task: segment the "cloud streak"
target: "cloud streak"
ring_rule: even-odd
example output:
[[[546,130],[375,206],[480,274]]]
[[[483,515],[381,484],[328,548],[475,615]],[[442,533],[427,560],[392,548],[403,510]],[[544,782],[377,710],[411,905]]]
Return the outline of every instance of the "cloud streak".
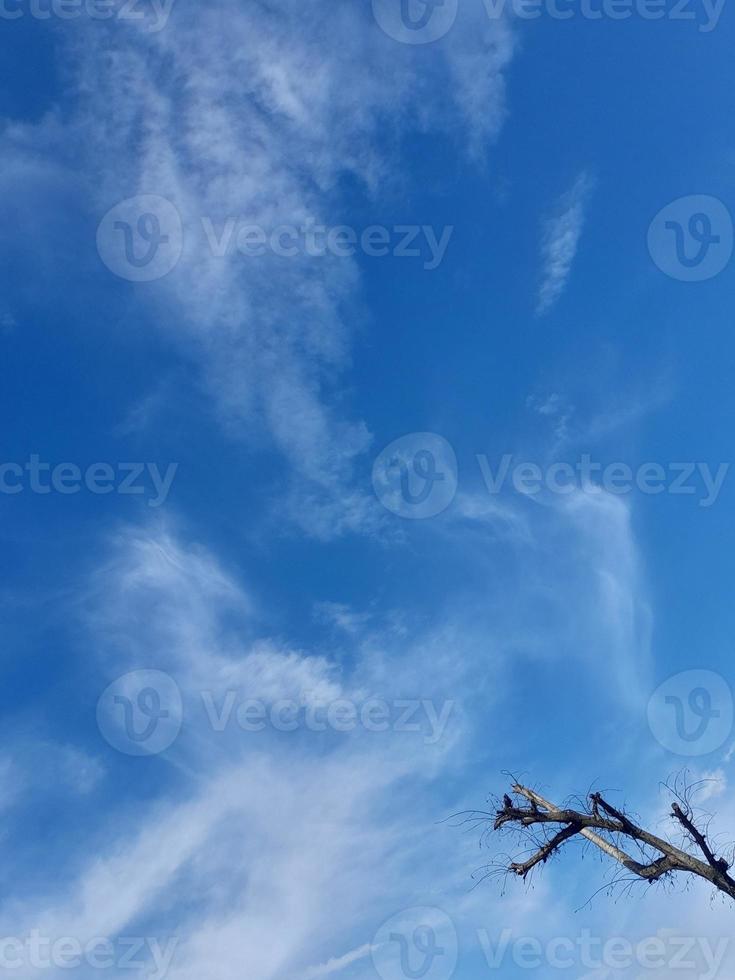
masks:
[[[594,187],[594,181],[587,172],[582,172],[571,187],[557,202],[554,215],[546,220],[543,229],[541,247],[542,271],[535,312],[539,315],[548,312],[561,296],[567,285],[585,221],[586,206]]]

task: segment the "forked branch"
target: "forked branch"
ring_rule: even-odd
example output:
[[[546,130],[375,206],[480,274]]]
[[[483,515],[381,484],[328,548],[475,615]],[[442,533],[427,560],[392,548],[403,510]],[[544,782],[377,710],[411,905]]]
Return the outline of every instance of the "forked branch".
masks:
[[[685,798],[672,804],[671,817],[683,832],[684,846],[679,846],[642,828],[627,814],[610,803],[597,791],[588,795],[585,809],[574,809],[555,805],[527,786],[516,783],[512,786],[512,796],[505,793],[492,818],[494,830],[513,829],[520,831],[524,843],[529,845],[523,860],[511,860],[505,869],[511,873],[525,878],[533,868],[544,863],[573,838],[582,836],[637,878],[651,882],[676,873],[687,873],[706,880],[721,892],[735,900],[735,880],[729,874],[730,866],[724,858],[717,856],[704,831],[696,827],[691,809]],[[636,858],[630,854],[631,844],[635,848]]]

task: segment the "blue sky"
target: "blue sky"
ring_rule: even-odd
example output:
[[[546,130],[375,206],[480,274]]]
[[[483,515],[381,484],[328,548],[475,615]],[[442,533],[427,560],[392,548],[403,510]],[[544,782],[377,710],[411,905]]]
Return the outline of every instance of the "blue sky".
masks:
[[[2,427],[1,445],[3,785],[2,955],[25,957],[12,975],[97,977],[102,967],[85,954],[73,968],[33,961],[28,936],[104,943],[105,976],[129,976],[123,940],[139,936],[139,976],[192,978],[407,980],[393,935],[431,928],[445,950],[421,975],[434,980],[504,976],[715,976],[705,956],[730,934],[729,910],[702,891],[635,890],[629,898],[598,893],[610,869],[573,845],[531,882],[473,884],[472,873],[494,855],[444,818],[504,790],[509,769],[559,800],[597,785],[665,828],[663,780],[687,766],[724,837],[735,822],[732,780],[732,381],[733,20],[727,7],[662,0],[654,20],[643,1],[552,5],[450,0],[438,8],[397,0],[285,3],[3,0],[0,10],[3,85],[0,90]],[[577,940],[587,929],[600,940],[696,939],[694,965],[624,963],[550,963],[549,939]],[[518,937],[532,937],[547,952],[528,968],[511,955]],[[499,966],[485,956],[506,934],[510,945]],[[726,942],[716,966],[725,976],[735,957]]]

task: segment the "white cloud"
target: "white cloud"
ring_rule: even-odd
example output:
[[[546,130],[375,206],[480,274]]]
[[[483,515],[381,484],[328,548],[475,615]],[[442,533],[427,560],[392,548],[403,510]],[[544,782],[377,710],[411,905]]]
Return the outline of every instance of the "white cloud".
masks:
[[[90,795],[105,774],[105,768],[99,758],[91,755],[72,745],[19,737],[7,743],[8,754],[0,757],[0,809],[6,809],[19,804],[42,805],[43,798],[57,794],[77,794],[81,796]]]
[[[0,810],[3,811],[12,806],[20,794],[20,782],[22,775],[18,770],[17,766],[12,758],[7,755],[0,756]]]
[[[544,398],[531,395],[526,400],[527,407],[535,411],[542,416],[552,416],[557,414],[562,408],[564,403],[562,398],[557,392],[553,392]]]
[[[601,489],[595,494],[578,489],[564,495],[547,493],[525,498],[511,490],[498,494],[480,493],[460,495],[447,520],[446,532],[463,551],[466,561],[480,568],[485,561],[493,581],[494,621],[487,627],[500,644],[529,657],[564,663],[578,662],[585,668],[588,680],[603,676],[608,690],[629,710],[640,710],[651,680],[651,617],[644,571],[632,526],[630,503]],[[502,546],[502,553],[492,548],[489,558],[485,556],[488,534]],[[502,554],[503,577],[496,582],[498,554]],[[479,622],[481,612],[472,613]]]
[[[312,732],[213,732],[196,704],[202,689],[234,690],[268,700],[308,693],[321,698],[407,697],[416,687],[420,664],[429,656],[433,673],[421,681],[417,697],[459,692],[455,637],[422,635],[407,643],[403,635],[372,637],[350,672],[324,656],[315,656],[257,636],[258,611],[246,590],[204,549],[185,542],[169,528],[154,524],[121,530],[111,542],[109,556],[94,572],[82,606],[90,645],[98,654],[104,671],[101,684],[128,670],[150,665],[169,672],[181,690],[185,702],[184,725],[175,744],[154,762],[160,775],[154,799],[100,809],[94,837],[105,841],[93,856],[77,853],[75,877],[41,876],[31,899],[6,907],[0,919],[0,934],[70,936],[85,941],[95,936],[139,935],[180,938],[170,980],[195,980],[205,974],[233,980],[247,973],[265,980],[299,976],[371,941],[374,929],[388,915],[436,889],[459,844],[436,826],[438,815],[428,801],[429,790],[458,746],[462,732],[454,729],[435,745],[409,733],[363,731],[321,739]],[[441,898],[451,907],[461,900],[467,882],[461,877]],[[116,755],[100,738],[100,747],[115,779]],[[438,834],[447,850],[437,857]]]
[[[584,171],[576,179],[572,187],[560,198],[555,207],[555,214],[545,221],[541,244],[542,270],[536,308],[538,315],[547,312],[560,297],[566,286],[577,250],[585,219],[586,206],[594,186],[594,180]]]
[[[370,620],[370,613],[364,612],[358,612],[350,608],[347,604],[328,601],[314,603],[314,616],[316,621],[331,625],[349,634],[354,635],[364,630]]]
[[[572,555],[571,561],[580,563],[578,606],[574,609],[577,622],[588,630],[591,637],[600,636],[599,645],[588,648],[587,655],[605,657],[604,668],[610,672],[616,685],[618,696],[631,708],[640,709],[650,688],[651,656],[651,615],[641,560],[632,527],[630,506],[618,497],[605,493],[595,495],[579,490],[565,499],[564,510],[572,527],[576,530],[578,551]]]
[[[716,768],[718,769],[705,771],[698,777],[702,784],[697,785],[695,799],[697,804],[701,804],[715,797],[719,797],[724,795],[728,788],[728,780],[726,772],[723,768]]]
[[[534,539],[530,520],[521,508],[486,494],[472,494],[462,493],[457,496],[455,515],[491,529],[496,536],[509,537],[517,542],[529,543]]]
[[[65,160],[61,144],[78,147],[96,186],[90,209],[99,218],[117,201],[139,194],[156,194],[172,200],[182,217],[186,241],[181,261],[171,274],[136,294],[201,364],[225,425],[239,435],[274,448],[286,461],[290,478],[273,514],[324,540],[351,530],[375,531],[383,517],[371,494],[354,488],[354,469],[372,441],[365,423],[352,419],[338,387],[349,363],[354,305],[359,298],[359,271],[353,258],[266,255],[253,259],[235,250],[218,258],[207,245],[200,221],[208,219],[218,236],[230,217],[271,230],[280,225],[340,225],[346,220],[338,187],[349,173],[367,194],[400,196],[400,147],[403,134],[418,130],[441,131],[466,145],[471,156],[480,157],[501,126],[505,114],[504,71],[513,54],[513,38],[505,21],[490,22],[480,7],[462,10],[455,26],[429,56],[384,35],[361,3],[245,4],[222,0],[192,9],[178,4],[164,30],[151,34],[145,24],[78,23],[68,60],[80,107],[63,126],[55,116],[36,127],[11,126],[0,144],[1,157],[14,160],[14,205],[35,207],[23,179],[23,164],[36,161],[41,143],[47,159]],[[73,160],[62,176],[70,181],[79,161]]]
[[[372,947],[371,944],[365,944],[339,957],[332,958],[325,963],[309,969],[301,976],[300,980],[314,980],[343,970],[357,961],[370,956]]]

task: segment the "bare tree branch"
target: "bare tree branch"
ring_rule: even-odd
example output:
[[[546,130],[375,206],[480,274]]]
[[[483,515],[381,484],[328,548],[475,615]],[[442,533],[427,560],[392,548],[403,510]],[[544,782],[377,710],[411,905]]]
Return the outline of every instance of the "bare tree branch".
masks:
[[[672,812],[702,851],[711,867],[716,870],[723,873],[727,873],[730,866],[726,860],[716,858],[709,846],[703,833],[698,830],[694,824],[689,814],[685,813],[679,804],[675,802],[672,805]]]
[[[466,820],[485,822],[492,820],[493,831],[516,830],[528,847],[522,859],[520,855],[505,865],[506,871],[524,878],[536,867],[544,863],[577,835],[584,838],[638,879],[653,882],[675,873],[689,874],[706,880],[719,891],[735,900],[735,880],[729,874],[730,866],[724,858],[717,857],[703,830],[696,826],[688,798],[677,794],[683,806],[678,801],[672,804],[671,815],[684,832],[684,848],[639,826],[625,811],[614,806],[598,792],[591,792],[583,803],[584,810],[557,806],[529,787],[516,782],[512,786],[512,796],[505,793],[494,814],[475,813]],[[620,846],[626,841],[634,847],[638,860]],[[687,842],[694,843],[705,859],[686,849]]]

